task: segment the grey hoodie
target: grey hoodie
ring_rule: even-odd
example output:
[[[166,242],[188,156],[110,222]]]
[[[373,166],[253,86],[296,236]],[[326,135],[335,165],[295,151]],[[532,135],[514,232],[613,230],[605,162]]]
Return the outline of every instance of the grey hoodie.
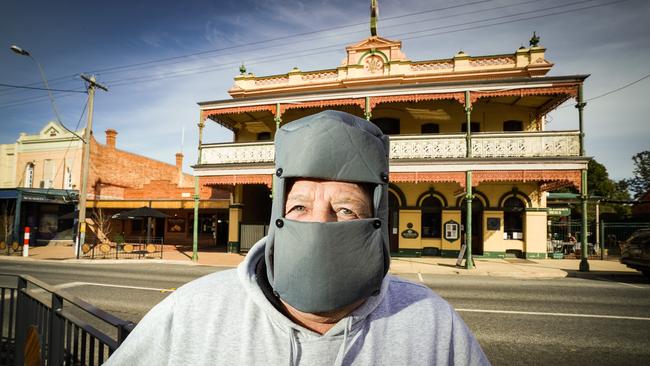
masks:
[[[210,274],[184,285],[156,306],[146,315],[127,339],[105,364],[112,365],[490,365],[473,335],[450,305],[427,287],[389,275],[384,278],[380,292],[339,322],[325,334],[321,335],[294,323],[271,304],[258,284],[256,266],[264,256],[264,238],[251,249],[237,269]]]

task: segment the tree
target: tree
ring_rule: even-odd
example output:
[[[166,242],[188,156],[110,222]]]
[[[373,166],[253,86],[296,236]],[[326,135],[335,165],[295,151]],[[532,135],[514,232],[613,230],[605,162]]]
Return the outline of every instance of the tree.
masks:
[[[640,199],[646,192],[650,191],[650,151],[646,150],[636,154],[632,158],[635,166],[633,172],[633,178],[626,180],[630,190],[634,193],[634,199]]]

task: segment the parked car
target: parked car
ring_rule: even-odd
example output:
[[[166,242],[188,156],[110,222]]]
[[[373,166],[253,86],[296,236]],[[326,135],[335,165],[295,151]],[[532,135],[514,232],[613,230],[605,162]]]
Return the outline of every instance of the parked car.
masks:
[[[650,278],[650,229],[640,229],[632,234],[627,240],[620,244],[621,253],[620,262],[627,265],[629,267],[641,271],[645,276]]]

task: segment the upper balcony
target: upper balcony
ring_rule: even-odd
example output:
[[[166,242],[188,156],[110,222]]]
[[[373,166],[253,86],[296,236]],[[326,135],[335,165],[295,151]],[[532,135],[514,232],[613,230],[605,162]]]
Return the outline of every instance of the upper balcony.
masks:
[[[471,134],[472,154],[472,159],[493,159],[514,158],[533,159],[576,158],[580,156],[579,131],[562,131],[560,132],[501,132],[475,133]],[[466,133],[454,134],[416,135],[396,135],[390,136],[390,163],[419,163],[434,159],[466,159],[467,144]],[[243,166],[269,166],[273,164],[274,158],[274,147],[273,142],[248,142],[246,143],[231,143],[205,144],[201,145],[201,158],[199,167],[241,168]]]

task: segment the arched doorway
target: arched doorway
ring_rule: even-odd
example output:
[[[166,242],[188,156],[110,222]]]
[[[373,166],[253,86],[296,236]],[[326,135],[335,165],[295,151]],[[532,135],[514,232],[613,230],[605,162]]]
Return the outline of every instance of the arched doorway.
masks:
[[[396,195],[392,192],[390,190],[388,194],[389,212],[388,218],[389,230],[389,235],[390,253],[397,253],[399,250],[399,238],[398,234],[399,220],[399,212],[400,202]]]
[[[483,219],[484,203],[479,199],[475,197],[472,201],[472,255],[483,255]],[[461,208],[461,219],[462,227],[466,229],[467,213],[467,207],[466,200],[464,199],[460,202]],[[465,236],[464,234],[462,243],[465,243]]]

